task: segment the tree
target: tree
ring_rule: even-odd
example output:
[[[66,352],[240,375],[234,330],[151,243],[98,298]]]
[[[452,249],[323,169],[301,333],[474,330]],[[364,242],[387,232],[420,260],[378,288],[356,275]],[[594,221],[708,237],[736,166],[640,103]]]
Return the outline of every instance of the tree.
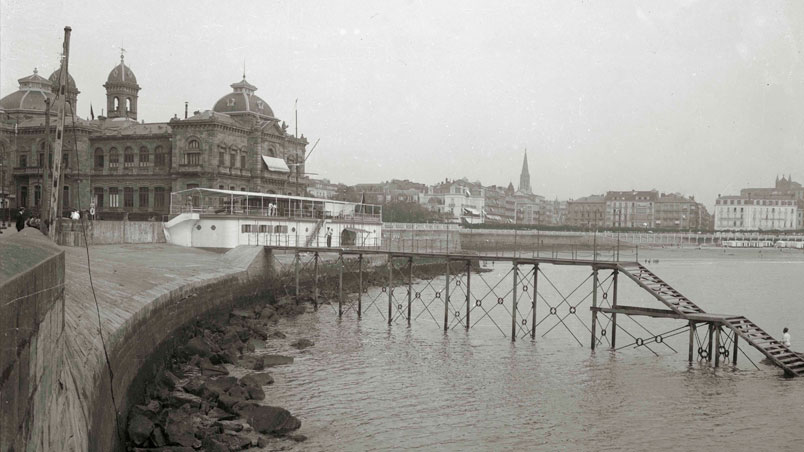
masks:
[[[423,223],[437,221],[441,221],[442,217],[439,213],[431,211],[419,204],[414,202],[393,202],[383,205],[382,218],[383,222],[418,223]]]

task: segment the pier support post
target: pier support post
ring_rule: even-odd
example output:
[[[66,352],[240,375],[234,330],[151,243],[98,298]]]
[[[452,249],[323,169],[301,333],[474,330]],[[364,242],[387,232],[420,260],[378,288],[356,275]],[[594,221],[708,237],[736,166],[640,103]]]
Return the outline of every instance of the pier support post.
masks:
[[[713,331],[714,327],[713,323],[709,323],[708,326],[708,338],[707,361],[711,362],[712,358],[712,353]]]
[[[695,322],[689,320],[689,341],[688,360],[691,364],[693,361],[694,341],[695,335],[695,331],[696,327]]]
[[[596,343],[596,337],[597,315],[597,300],[598,278],[598,269],[595,267],[593,267],[593,281],[592,304],[592,314],[591,337],[591,349],[595,351]]]
[[[618,296],[618,274],[619,272],[616,268],[613,272],[613,292],[612,307],[616,310],[617,306]],[[616,312],[612,313],[611,330],[610,340],[612,349],[616,348],[617,317]]]
[[[408,285],[407,308],[407,320],[408,326],[410,326],[411,320],[411,315],[412,295],[413,291],[412,287],[413,273],[413,268],[412,266],[413,262],[413,258],[409,256],[408,261]]]
[[[390,327],[392,320],[392,308],[393,298],[392,294],[393,286],[393,256],[389,254],[387,263],[388,269],[388,281],[387,285],[388,287],[388,317],[387,322]]]
[[[362,304],[363,282],[363,270],[362,265],[363,255],[359,253],[358,258],[358,290],[357,299],[358,307],[357,312],[359,321],[362,317]]]
[[[720,357],[721,332],[721,328],[719,325],[715,327],[715,365],[714,363],[715,368],[719,367]]]
[[[466,286],[466,329],[469,330],[470,326],[470,315],[471,293],[471,261],[467,259],[466,264],[466,279],[467,277]]]
[[[448,257],[446,260],[445,286],[444,309],[444,331],[448,331],[449,311],[449,294],[450,272],[450,262]]]
[[[297,251],[295,254],[294,264],[295,284],[295,292],[296,304],[300,303],[300,285],[299,281],[300,275],[300,256]]]
[[[739,337],[736,331],[734,332],[733,333],[733,354],[732,359],[733,363],[732,363],[735,367],[737,364],[737,358],[739,349],[738,347],[738,343]]]
[[[319,254],[316,252],[314,255],[314,291],[313,296],[314,308],[317,312],[318,308],[319,292]]]
[[[340,255],[339,275],[338,296],[338,315],[341,319],[343,311],[342,309],[343,301],[343,279],[344,261],[344,257],[342,253]]]
[[[533,269],[533,283],[532,306],[531,335],[531,339],[535,339],[535,330],[537,319],[537,315],[538,289],[538,282],[539,264],[534,264]]]
[[[513,284],[512,297],[513,299],[511,312],[512,318],[512,329],[511,331],[512,335],[511,339],[514,343],[516,340],[516,323],[517,301],[518,272],[518,263],[514,261],[513,266]]]

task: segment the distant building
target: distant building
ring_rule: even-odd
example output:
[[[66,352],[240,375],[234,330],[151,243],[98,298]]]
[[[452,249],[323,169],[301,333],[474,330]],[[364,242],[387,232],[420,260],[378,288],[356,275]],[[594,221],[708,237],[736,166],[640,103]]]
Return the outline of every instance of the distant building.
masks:
[[[606,205],[604,223],[607,227],[616,228],[644,228],[653,227],[654,221],[654,204],[658,199],[659,195],[656,190],[646,191],[609,191],[605,196]]]
[[[513,206],[509,206],[507,202],[507,198],[513,196],[514,192],[512,185],[510,183],[508,188],[494,185],[485,188],[485,205],[486,223],[493,223],[506,224],[514,222],[514,213]]]
[[[714,226],[715,230],[732,230],[743,231],[766,230],[796,230],[804,228],[804,190],[801,185],[790,178],[777,178],[773,188],[750,188],[742,189],[740,195],[730,196],[720,196],[716,199]]]
[[[402,180],[394,179],[388,182],[361,184],[356,184],[354,187],[355,192],[365,199],[365,203],[380,204],[384,204],[392,202],[408,202],[417,203],[421,194],[427,190],[427,186],[424,184],[413,182],[409,180]]]
[[[307,179],[307,192],[310,196],[323,199],[334,199],[337,192],[337,184],[332,184],[329,179]]]
[[[605,222],[606,200],[604,195],[592,195],[567,202],[567,224],[570,226],[588,228],[599,228],[604,226]]]
[[[653,227],[660,229],[687,230],[708,230],[711,228],[708,210],[701,204],[696,202],[693,197],[686,197],[677,193],[666,194],[662,193],[655,203],[654,214],[655,222]]]
[[[427,187],[427,191],[420,196],[420,203],[429,210],[440,213],[456,221],[465,221],[473,224],[485,222],[485,189],[479,184],[472,183],[465,180],[459,180],[451,181],[447,180],[442,183]]]

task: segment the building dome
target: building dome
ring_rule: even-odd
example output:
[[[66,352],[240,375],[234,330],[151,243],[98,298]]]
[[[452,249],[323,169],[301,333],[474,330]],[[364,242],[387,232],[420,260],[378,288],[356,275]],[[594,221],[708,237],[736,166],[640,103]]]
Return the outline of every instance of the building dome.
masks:
[[[33,74],[18,80],[19,84],[19,90],[6,96],[0,100],[0,108],[4,110],[8,113],[17,112],[35,112],[42,113],[46,110],[45,103],[45,99],[53,100],[54,96],[51,90],[51,83],[46,79],[38,75],[38,70],[35,68]]]
[[[121,55],[120,63],[112,69],[107,78],[107,84],[113,84],[122,83],[136,85],[137,83],[136,77],[129,67],[124,64],[124,57]]]
[[[258,89],[246,81],[244,76],[242,81],[232,84],[233,92],[227,94],[218,100],[213,107],[213,111],[226,114],[237,114],[252,113],[265,118],[274,118],[274,114],[268,103],[253,93]]]
[[[51,85],[51,89],[55,92],[58,88],[58,79],[60,70],[58,69],[52,73],[48,79]],[[73,92],[80,93],[77,88],[75,81],[71,74],[70,75],[68,71],[68,77],[67,90]]]

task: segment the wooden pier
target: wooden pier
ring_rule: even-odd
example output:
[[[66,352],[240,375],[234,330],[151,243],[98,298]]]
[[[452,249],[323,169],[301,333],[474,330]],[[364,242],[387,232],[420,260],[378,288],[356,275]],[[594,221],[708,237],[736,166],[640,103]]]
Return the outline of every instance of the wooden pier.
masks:
[[[495,256],[469,253],[409,252],[372,249],[268,246],[268,250],[291,255],[297,300],[304,296],[301,283],[305,269],[310,269],[311,296],[317,309],[320,295],[319,280],[322,255],[332,256],[338,269],[337,314],[342,317],[348,308],[354,308],[359,318],[374,307],[390,325],[400,321],[408,323],[426,314],[446,331],[460,327],[468,330],[484,319],[490,320],[502,334],[515,341],[519,338],[536,338],[537,328],[550,318],[555,320],[542,337],[562,325],[580,345],[584,344],[565,323],[570,317],[579,319],[590,334],[590,346],[593,351],[605,341],[612,350],[643,347],[655,354],[652,345],[661,345],[678,352],[664,340],[688,332],[688,361],[706,361],[716,367],[730,362],[736,366],[738,354],[746,355],[740,347],[740,340],[755,348],[789,376],[804,375],[804,359],[744,316],[708,313],[640,263],[551,257]],[[591,274],[570,293],[562,293],[544,272],[544,265],[589,267]],[[445,260],[443,287],[435,287],[428,281],[424,290],[415,291],[413,287],[413,270],[414,260]],[[656,335],[635,321],[648,336],[629,333],[618,322],[618,316],[659,318],[683,321],[682,326]],[[618,289],[621,274],[661,303],[661,308],[631,306],[618,303]],[[385,260],[387,271],[380,295],[369,300],[364,282],[366,256],[378,256]],[[474,286],[479,288],[472,291],[472,262],[510,263],[510,269],[503,279],[492,286],[478,272]],[[352,272],[359,282],[356,307],[345,305],[344,272]],[[498,307],[511,316],[510,330],[506,330],[491,317],[490,312]],[[540,290],[540,278],[543,285],[556,291],[561,302],[552,305]],[[588,326],[580,316],[579,308],[590,301],[591,322]],[[621,330],[631,339],[627,345],[617,347],[617,330]],[[589,292],[578,292],[590,279]],[[403,295],[393,289],[399,286],[407,287]],[[417,303],[420,311],[415,317],[411,309]],[[443,318],[433,311],[443,306]],[[456,271],[456,263],[465,263],[461,270]],[[388,309],[379,309],[386,301]],[[585,294],[579,301],[571,300]]]

